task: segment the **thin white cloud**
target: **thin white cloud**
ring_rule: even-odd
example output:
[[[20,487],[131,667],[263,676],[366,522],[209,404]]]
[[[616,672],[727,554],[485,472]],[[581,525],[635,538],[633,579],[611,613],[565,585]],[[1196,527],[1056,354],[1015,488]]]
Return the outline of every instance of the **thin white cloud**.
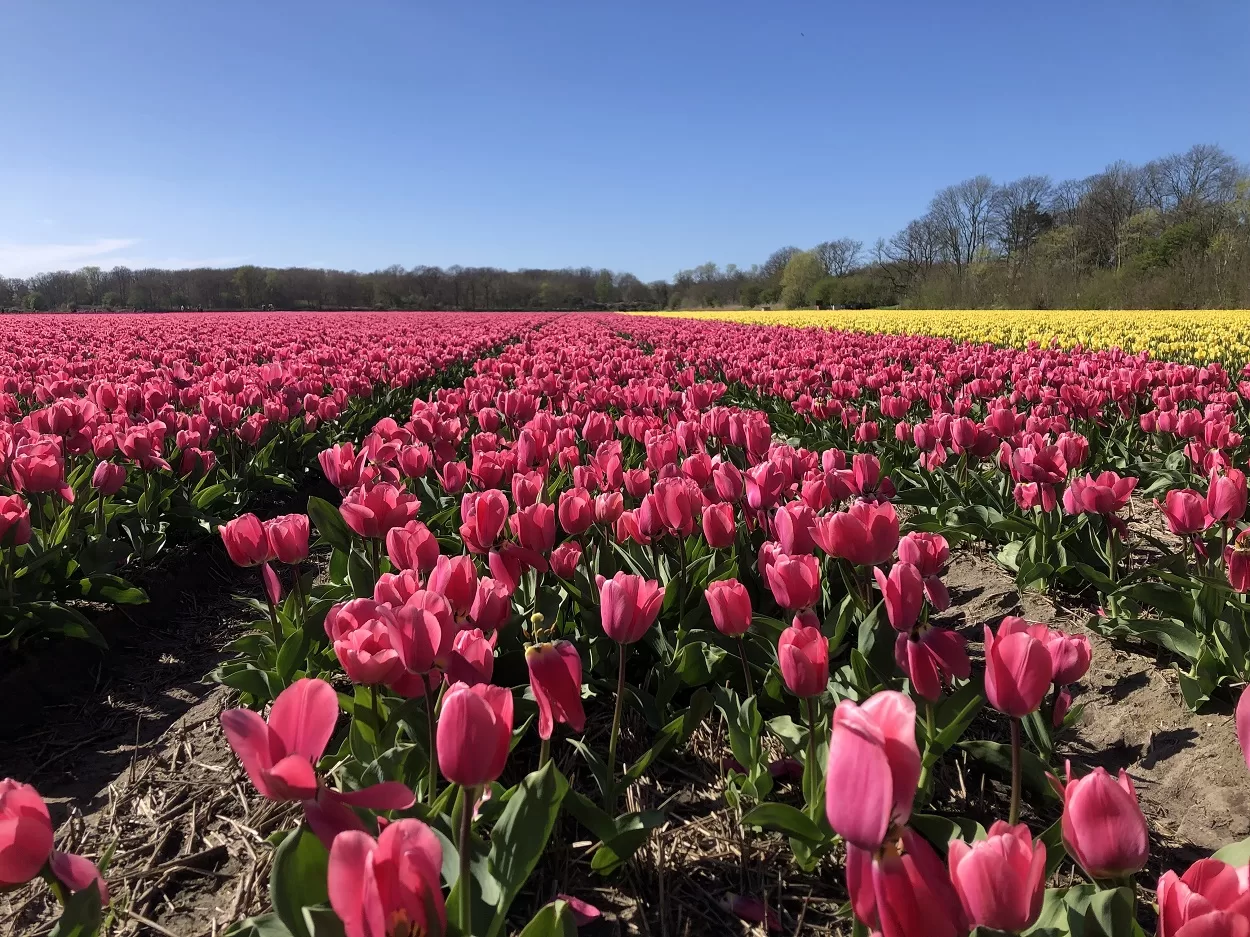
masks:
[[[101,238],[93,241],[74,244],[26,244],[0,241],[0,276],[28,277],[39,273],[62,270],[74,270],[90,265],[104,267],[125,266],[133,269],[152,268],[174,269],[235,266],[245,262],[247,258],[239,256],[194,257],[180,256],[158,256],[132,253],[130,249],[141,243],[137,238]]]

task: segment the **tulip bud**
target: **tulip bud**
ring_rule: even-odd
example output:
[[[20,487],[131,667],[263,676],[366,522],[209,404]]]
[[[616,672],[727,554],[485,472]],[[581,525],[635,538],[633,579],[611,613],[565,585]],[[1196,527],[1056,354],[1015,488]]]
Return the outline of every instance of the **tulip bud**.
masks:
[[[455,683],[449,690],[443,701],[436,732],[436,753],[440,771],[448,781],[469,788],[481,786],[497,779],[503,771],[509,752],[513,724],[513,699],[509,689],[483,684],[469,687],[462,683]]]
[[[797,696],[804,698],[817,696],[825,691],[829,680],[828,642],[820,630],[814,614],[808,612],[796,616],[791,626],[784,630],[778,641],[778,658],[782,677],[788,689]]]
[[[1105,880],[1119,878],[1136,872],[1143,868],[1148,858],[1149,846],[1147,825],[1138,803],[1134,787],[1126,772],[1121,770],[1117,781],[1101,766],[1088,775],[1073,781],[1069,763],[1067,772],[1068,782],[1063,789],[1064,803],[1062,822],[1063,839],[1068,851],[1092,878]]]
[[[1046,850],[1044,844],[1033,839],[1027,825],[1011,826],[998,820],[990,828],[988,837],[971,845],[959,839],[952,840],[947,851],[950,877],[970,925],[1018,934],[1031,927],[1040,915],[1045,889]]]
[[[705,591],[705,596],[709,606],[715,627],[723,634],[730,637],[738,637],[745,633],[750,627],[752,616],[751,602],[745,587],[736,578],[712,582]]]
[[[125,483],[127,471],[125,465],[103,461],[96,466],[91,479],[91,485],[101,496],[110,497],[118,492]]]

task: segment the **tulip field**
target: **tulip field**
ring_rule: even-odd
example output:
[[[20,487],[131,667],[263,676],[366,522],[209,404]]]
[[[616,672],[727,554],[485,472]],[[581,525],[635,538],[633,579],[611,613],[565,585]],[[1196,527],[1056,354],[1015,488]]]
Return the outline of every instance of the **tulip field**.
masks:
[[[737,933],[909,937],[1250,937],[1250,604],[1247,444],[1249,317],[1212,328],[1195,313],[1135,313],[1091,327],[1057,313],[872,313],[748,314],[770,324],[614,314],[300,313],[0,317],[0,675],[35,655],[116,654],[110,616],[155,604],[150,585],[206,555],[237,569],[234,625],[210,676],[220,706],[204,729],[223,754],[216,765],[180,736],[167,780],[186,802],[104,794],[112,817],[146,814],[159,839],[149,854],[51,799],[39,769],[0,781],[0,923],[5,933],[364,937]],[[198,918],[182,917],[170,896],[185,874],[209,879]],[[175,816],[198,846],[162,854]],[[1110,736],[1111,725],[1147,733],[1135,753]],[[125,777],[145,777],[135,746]]]

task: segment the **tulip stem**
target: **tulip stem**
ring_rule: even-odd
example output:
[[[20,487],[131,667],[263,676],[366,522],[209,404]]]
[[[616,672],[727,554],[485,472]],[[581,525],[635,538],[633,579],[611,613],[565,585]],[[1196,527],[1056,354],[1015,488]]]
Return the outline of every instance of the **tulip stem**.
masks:
[[[294,567],[294,590],[296,597],[296,604],[299,610],[301,629],[305,628],[307,621],[307,600],[302,583],[302,579],[298,563]]]
[[[268,587],[264,582],[262,572],[262,583],[270,618],[275,648],[275,654],[280,650],[283,642],[281,629],[277,615],[276,607],[269,595]]]
[[[738,637],[739,654],[742,666],[744,677],[744,691],[745,695],[744,699],[754,695],[753,690],[753,685],[746,653],[744,636],[740,635]]]
[[[1011,729],[1012,759],[1012,782],[1009,818],[1009,824],[1013,826],[1019,822],[1019,818],[1021,802],[1022,768],[1020,719],[1014,717],[1010,719]]]
[[[539,768],[540,770],[546,766],[550,759],[551,747],[551,742],[550,738],[544,738],[541,742],[540,751]]]
[[[7,549],[6,578],[7,590],[7,605],[12,606],[15,604],[16,549],[16,544],[10,543]]]
[[[1118,597],[1115,593],[1118,584],[1117,569],[1117,562],[1114,531],[1108,523],[1107,538],[1107,556],[1109,568],[1109,577],[1111,584],[1112,592],[1109,596],[1109,612],[1112,619],[1118,619]]]
[[[428,732],[428,803],[433,804],[437,796],[438,773],[436,753],[436,720],[435,715],[436,701],[432,689],[426,679],[426,705]]]
[[[474,808],[477,800],[477,789],[472,787],[462,789],[461,795],[462,799],[459,838],[459,872],[458,889],[460,926],[462,934],[469,937],[473,934],[471,903],[471,878],[470,865],[471,855],[470,846]]]
[[[805,778],[818,776],[814,773],[819,770],[817,759],[818,744],[817,737],[817,720],[815,699],[807,696],[804,700],[808,724],[808,737],[807,756],[808,762],[806,766]],[[809,810],[813,807],[813,803],[806,803]],[[805,790],[805,794],[809,793]]]
[[[375,583],[381,577],[381,541],[375,538],[370,540],[372,570]]]
[[[615,707],[609,745],[607,779],[608,789],[604,793],[605,807],[614,815],[616,798],[615,783],[615,771],[617,748],[623,707],[628,644],[620,644],[618,676],[615,703]]]
[[[382,724],[380,716],[379,703],[379,693],[378,686],[375,684],[370,686],[371,702],[371,709],[375,742],[375,746],[380,743]]]
[[[931,773],[930,753],[936,733],[935,714],[934,704],[926,699],[925,706],[925,744],[921,775],[919,781],[919,790],[927,797]]]

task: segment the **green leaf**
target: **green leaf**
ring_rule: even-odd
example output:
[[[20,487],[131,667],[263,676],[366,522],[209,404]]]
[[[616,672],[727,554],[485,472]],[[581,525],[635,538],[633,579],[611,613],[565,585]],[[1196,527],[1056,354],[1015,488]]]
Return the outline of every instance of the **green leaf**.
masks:
[[[305,922],[303,907],[328,903],[327,876],[328,852],[324,844],[302,823],[287,836],[275,851],[270,879],[270,898],[275,912],[294,937],[314,937]]]
[[[577,924],[570,905],[566,901],[558,900],[543,907],[520,933],[519,937],[577,937]]]
[[[144,604],[148,602],[148,596],[144,590],[132,585],[118,576],[105,574],[96,574],[78,581],[82,597],[89,600],[111,602],[115,604],[132,605]]]
[[[203,510],[209,506],[226,492],[226,485],[218,483],[207,487],[198,492],[192,500],[192,503],[197,510]]]
[[[290,932],[274,912],[254,917],[249,917],[230,926],[225,933],[223,937],[291,937]]]
[[[1133,937],[1135,923],[1135,891],[1130,887],[1123,887],[1112,890],[1100,891],[1092,897],[1085,915],[1085,927],[1084,937]]]
[[[544,767],[530,774],[514,789],[503,812],[492,830],[488,868],[499,883],[501,891],[490,933],[496,933],[503,924],[508,908],[534,869],[545,848],[559,813],[561,804],[569,788],[568,782],[559,771],[554,761],[549,761]]]
[[[1037,838],[1045,845],[1047,851],[1046,874],[1048,878],[1054,873],[1067,855],[1066,848],[1063,842],[1062,833],[1062,820],[1057,820]]]
[[[792,806],[780,803],[769,802],[757,805],[742,817],[742,824],[748,826],[757,826],[784,834],[814,844],[820,844],[825,838],[819,827],[803,812]]]
[[[1071,913],[1075,911],[1079,914],[1083,914],[1091,899],[1097,892],[1097,886],[1088,883],[1065,888],[1047,889],[1044,895],[1043,907],[1038,920],[1033,927],[1023,933],[1031,937],[1067,937],[1071,932],[1069,925]],[[1072,937],[1080,937],[1077,933]]]
[[[366,598],[372,596],[376,582],[373,569],[368,560],[363,553],[357,550],[352,550],[348,558],[348,578],[355,596]]]
[[[102,911],[99,891],[97,882],[93,882],[88,887],[69,896],[59,919],[48,937],[94,937],[98,932],[102,918]]]
[[[303,908],[303,914],[305,922],[311,937],[344,937],[345,931],[342,923],[331,907],[327,906],[312,906]]]
[[[641,812],[625,814],[615,820],[616,832],[601,845],[592,858],[591,868],[599,874],[605,876],[614,872],[630,858],[647,839],[651,830],[663,824],[667,819],[666,815],[658,811],[645,811]]]
[[[971,819],[962,817],[947,817],[925,814],[913,814],[910,824],[944,856],[948,845],[952,840],[959,839],[966,841],[974,841],[986,838],[987,833],[982,825]]]
[[[307,513],[323,539],[336,549],[349,553],[353,541],[352,534],[337,508],[323,499],[309,496]]]
[[[1005,776],[1010,777],[1012,762],[1011,746],[986,740],[973,740],[959,743],[959,747],[965,750],[973,757],[992,767]],[[1058,798],[1047,777],[1047,768],[1037,755],[1022,747],[1021,754],[1022,778],[1025,786],[1034,794],[1051,799]]]
[[[1118,619],[1114,632],[1127,634],[1159,645],[1191,661],[1197,660],[1201,652],[1202,640],[1194,631],[1175,621],[1164,619],[1138,619]]]
[[[1213,857],[1231,866],[1239,868],[1245,866],[1250,860],[1250,837],[1238,842],[1226,845],[1216,852]]]
[[[984,705],[984,700],[973,683],[969,683],[954,694],[939,708],[937,717],[942,728],[938,731],[934,742],[929,746],[924,763],[931,768],[945,752],[958,741]]]

